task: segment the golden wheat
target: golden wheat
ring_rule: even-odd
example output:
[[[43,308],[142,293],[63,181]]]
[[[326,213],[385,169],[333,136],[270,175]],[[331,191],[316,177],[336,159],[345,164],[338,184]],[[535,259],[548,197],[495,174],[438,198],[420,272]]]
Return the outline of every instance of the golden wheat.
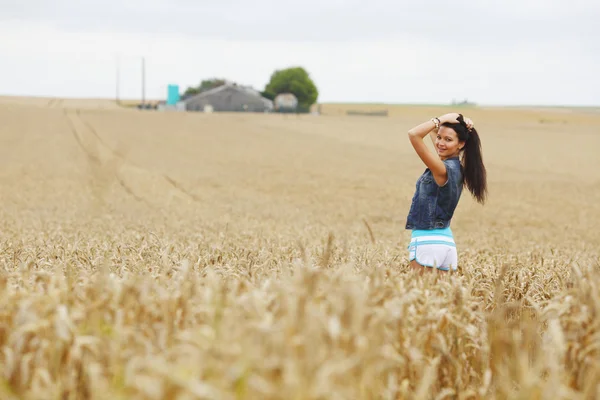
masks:
[[[444,110],[415,107],[396,108],[389,119],[372,117],[187,114],[92,108],[91,102],[4,100],[0,103],[0,170],[0,290],[0,399],[592,399],[600,397],[600,285],[599,270],[600,172],[596,150],[600,145],[599,114],[532,110],[470,109],[469,113],[480,129],[490,181],[490,202],[483,208],[464,194],[453,221],[460,259],[459,273],[415,275],[408,267],[404,223],[415,181],[424,168],[409,146],[404,132],[415,124]]]

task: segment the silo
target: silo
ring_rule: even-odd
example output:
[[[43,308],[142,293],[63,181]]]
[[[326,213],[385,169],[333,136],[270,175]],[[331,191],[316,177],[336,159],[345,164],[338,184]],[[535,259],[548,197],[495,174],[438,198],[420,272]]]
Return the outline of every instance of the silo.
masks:
[[[179,86],[177,85],[169,84],[168,87],[167,101],[167,105],[175,105],[179,102],[180,98],[179,90]]]

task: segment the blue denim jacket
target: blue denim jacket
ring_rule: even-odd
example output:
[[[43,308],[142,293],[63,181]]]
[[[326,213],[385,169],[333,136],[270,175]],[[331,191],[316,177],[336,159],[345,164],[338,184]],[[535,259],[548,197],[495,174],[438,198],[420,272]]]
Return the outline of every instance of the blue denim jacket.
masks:
[[[431,171],[427,168],[417,181],[416,186],[416,191],[413,197],[406,224],[406,229],[435,229],[446,228],[450,226],[450,222],[461,195],[462,191],[462,173],[459,156],[447,159],[443,161],[446,167],[448,180],[444,186],[439,186],[435,181]]]

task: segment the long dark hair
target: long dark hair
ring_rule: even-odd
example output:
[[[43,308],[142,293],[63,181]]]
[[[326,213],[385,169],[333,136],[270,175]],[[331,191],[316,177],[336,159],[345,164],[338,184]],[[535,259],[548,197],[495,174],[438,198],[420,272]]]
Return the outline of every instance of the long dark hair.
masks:
[[[443,126],[451,128],[455,131],[460,141],[464,141],[465,145],[461,151],[461,161],[463,176],[463,183],[479,203],[483,204],[487,196],[487,182],[486,169],[483,163],[481,143],[478,133],[474,128],[468,129],[463,116],[459,113],[458,123],[444,123]]]

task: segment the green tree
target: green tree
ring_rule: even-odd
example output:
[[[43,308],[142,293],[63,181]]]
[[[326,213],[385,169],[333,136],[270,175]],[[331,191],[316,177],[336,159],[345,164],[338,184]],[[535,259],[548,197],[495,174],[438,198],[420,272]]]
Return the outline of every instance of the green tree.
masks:
[[[294,67],[281,70],[276,70],[271,76],[270,82],[266,85],[265,89],[262,93],[263,96],[272,100],[279,94],[284,93],[291,93],[295,95],[298,100],[298,111],[303,112],[308,112],[310,108],[316,101],[318,97],[318,91],[316,86],[305,69],[301,67]]]
[[[199,86],[193,87],[188,87],[184,93],[184,96],[192,96],[223,85],[227,82],[223,79],[217,78],[211,78],[213,79],[202,80]]]

